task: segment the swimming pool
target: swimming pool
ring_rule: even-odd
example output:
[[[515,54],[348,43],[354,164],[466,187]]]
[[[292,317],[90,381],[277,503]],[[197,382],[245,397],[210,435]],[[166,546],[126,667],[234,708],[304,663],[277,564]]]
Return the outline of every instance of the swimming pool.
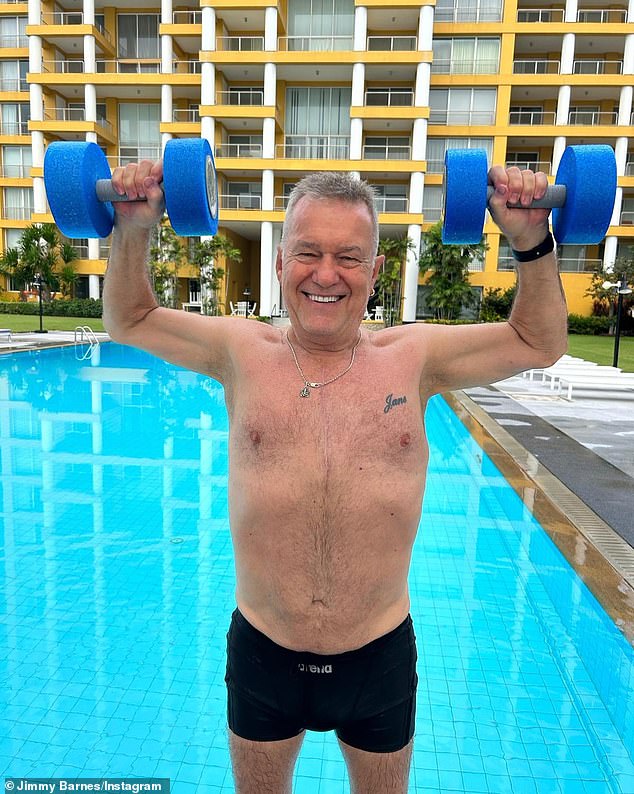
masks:
[[[0,357],[0,556],[1,707],[0,773],[6,776],[55,777],[170,777],[175,794],[232,792],[226,737],[224,673],[225,636],[233,606],[234,575],[227,512],[227,419],[220,385],[126,347],[106,343],[93,360],[77,361],[72,347]],[[419,694],[411,791],[416,793],[523,794],[634,793],[634,651],[501,475],[442,399],[434,398],[427,412],[431,459],[422,525],[414,550],[411,574],[412,612],[419,643]],[[348,790],[343,762],[332,734],[308,734],[298,763],[294,790],[302,794],[329,794]]]

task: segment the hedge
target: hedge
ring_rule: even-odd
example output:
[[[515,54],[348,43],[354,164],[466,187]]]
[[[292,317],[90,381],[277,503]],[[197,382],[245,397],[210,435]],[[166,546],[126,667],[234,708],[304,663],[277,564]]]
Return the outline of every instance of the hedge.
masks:
[[[585,316],[574,314],[568,314],[568,332],[572,334],[599,335],[608,333],[612,322],[609,317],[601,316]]]
[[[102,318],[102,300],[89,299],[54,300],[42,303],[42,311],[45,316],[62,316],[92,318]],[[0,314],[39,315],[39,301],[19,302],[0,302]]]

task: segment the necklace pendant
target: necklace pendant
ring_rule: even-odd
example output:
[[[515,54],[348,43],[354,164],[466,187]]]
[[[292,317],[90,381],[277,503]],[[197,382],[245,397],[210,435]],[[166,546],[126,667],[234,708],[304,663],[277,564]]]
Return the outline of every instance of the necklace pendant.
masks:
[[[306,384],[302,389],[299,394],[299,396],[303,398],[307,398],[310,397],[310,390],[308,384]]]

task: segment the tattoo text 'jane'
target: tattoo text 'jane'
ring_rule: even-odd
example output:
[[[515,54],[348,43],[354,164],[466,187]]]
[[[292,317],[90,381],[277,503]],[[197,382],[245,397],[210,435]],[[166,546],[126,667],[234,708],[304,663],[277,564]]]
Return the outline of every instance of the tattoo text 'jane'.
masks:
[[[386,414],[393,408],[397,406],[406,404],[407,402],[406,396],[394,397],[393,394],[389,394],[386,398],[385,402],[384,413]]]

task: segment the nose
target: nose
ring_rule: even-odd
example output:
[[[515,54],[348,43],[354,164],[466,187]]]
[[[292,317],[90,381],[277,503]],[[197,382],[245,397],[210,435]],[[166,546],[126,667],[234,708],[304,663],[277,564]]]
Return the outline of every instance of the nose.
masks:
[[[339,275],[335,257],[329,254],[324,254],[319,257],[313,270],[312,278],[313,282],[323,288],[331,287],[339,281]]]

